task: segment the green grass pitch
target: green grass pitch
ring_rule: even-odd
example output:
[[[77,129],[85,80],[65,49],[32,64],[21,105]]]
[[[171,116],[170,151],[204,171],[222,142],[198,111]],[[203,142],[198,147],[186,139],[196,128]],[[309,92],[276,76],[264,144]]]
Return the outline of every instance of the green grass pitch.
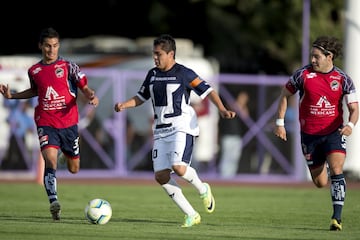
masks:
[[[212,188],[216,201],[216,211],[211,214],[206,213],[199,197],[194,190],[187,183],[179,181],[185,194],[203,218],[200,225],[185,229],[180,227],[183,221],[183,214],[169,198],[161,187],[155,184],[98,184],[94,181],[87,184],[74,182],[62,182],[60,178],[58,185],[59,199],[62,205],[61,221],[56,223],[52,222],[49,210],[49,204],[43,186],[35,183],[12,183],[6,182],[0,183],[0,239],[13,240],[17,239],[22,240],[91,240],[130,239],[167,240],[231,240],[235,239],[264,240],[296,239],[303,240],[360,239],[360,188],[348,188],[346,201],[343,211],[343,232],[329,232],[329,227],[331,212],[331,201],[328,188],[318,189],[312,186],[301,187],[283,186],[254,186],[241,184],[228,186],[220,184],[212,183]],[[84,209],[88,201],[94,198],[104,198],[112,204],[113,214],[111,219],[106,225],[92,225],[84,218]]]

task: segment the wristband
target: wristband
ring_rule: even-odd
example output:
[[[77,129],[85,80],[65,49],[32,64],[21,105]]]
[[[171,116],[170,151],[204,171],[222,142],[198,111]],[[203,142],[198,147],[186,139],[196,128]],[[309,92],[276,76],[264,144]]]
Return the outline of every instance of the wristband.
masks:
[[[285,126],[284,119],[276,119],[276,123],[275,121],[276,126]]]
[[[355,125],[351,122],[348,122],[346,125],[350,127],[352,129],[353,129]]]

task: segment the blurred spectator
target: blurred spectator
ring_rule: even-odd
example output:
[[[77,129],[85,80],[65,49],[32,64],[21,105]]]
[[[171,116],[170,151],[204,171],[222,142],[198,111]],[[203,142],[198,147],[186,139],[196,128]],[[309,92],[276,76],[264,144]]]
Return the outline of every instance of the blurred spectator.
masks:
[[[81,168],[86,169],[103,169],[107,168],[107,164],[104,162],[103,157],[101,153],[103,151],[114,160],[113,149],[113,140],[109,134],[105,131],[103,123],[100,118],[96,116],[95,108],[92,107],[87,104],[87,98],[83,95],[79,95],[78,98],[79,109],[81,109],[80,113],[79,124],[78,123],[80,138],[81,146],[80,152],[83,159],[86,159],[86,161],[80,161]]]
[[[214,130],[212,129],[213,125],[212,126],[213,121],[210,120],[211,116],[210,115],[210,100],[206,98],[202,100],[200,97],[192,96],[192,100],[191,105],[194,109],[197,115],[198,123],[201,133],[196,139],[196,143],[194,146],[192,163],[195,168],[200,172],[207,172],[209,169],[209,164],[213,159],[216,152],[215,147],[208,147],[214,145],[213,140],[213,136],[212,134]]]
[[[221,152],[219,164],[219,172],[222,178],[229,178],[233,177],[237,174],[239,162],[241,157],[242,151],[242,136],[244,133],[245,126],[242,119],[248,118],[249,114],[248,104],[249,96],[246,92],[242,91],[238,93],[238,94],[234,103],[230,108],[235,110],[237,114],[235,118],[224,121],[220,119],[219,133],[221,134],[220,144],[221,148],[220,150]]]
[[[9,101],[8,99],[4,99],[4,106],[10,109],[9,115],[7,121],[10,127],[10,135],[8,148],[4,158],[1,164],[1,169],[28,169],[28,165],[30,161],[30,149],[28,148],[25,140],[28,133],[35,133],[35,126],[33,121],[33,117],[29,113],[29,109],[32,109],[31,102],[30,100],[24,101],[19,100],[15,100]]]

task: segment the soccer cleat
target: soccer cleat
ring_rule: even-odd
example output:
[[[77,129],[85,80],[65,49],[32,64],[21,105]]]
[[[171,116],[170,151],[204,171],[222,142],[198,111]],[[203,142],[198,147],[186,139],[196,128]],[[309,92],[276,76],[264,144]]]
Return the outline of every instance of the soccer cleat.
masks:
[[[215,209],[215,200],[213,195],[212,194],[211,189],[209,185],[210,184],[204,183],[205,187],[206,185],[207,191],[203,194],[200,195],[201,199],[203,199],[203,202],[205,209],[208,213],[212,213]]]
[[[185,216],[184,220],[185,219],[184,223],[181,227],[185,228],[190,227],[192,227],[194,225],[200,224],[201,220],[201,216],[196,211],[196,214],[192,216],[185,215]]]
[[[340,231],[342,230],[342,226],[341,221],[336,220],[338,219],[333,219],[331,220],[330,229],[332,231]]]
[[[57,221],[60,220],[61,207],[59,202],[57,201],[55,201],[50,204],[50,211],[52,215],[53,220]]]

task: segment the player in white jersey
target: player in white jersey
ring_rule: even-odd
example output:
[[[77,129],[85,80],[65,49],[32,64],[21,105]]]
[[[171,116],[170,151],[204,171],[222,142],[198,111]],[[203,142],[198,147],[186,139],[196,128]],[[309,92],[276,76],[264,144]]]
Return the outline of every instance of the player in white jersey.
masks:
[[[201,216],[191,205],[183,194],[181,188],[171,176],[173,172],[194,186],[198,191],[208,213],[212,213],[215,208],[215,201],[209,185],[200,180],[195,169],[190,166],[195,139],[199,134],[199,130],[196,113],[190,104],[190,92],[193,91],[203,99],[207,96],[219,110],[221,117],[228,119],[235,118],[235,112],[227,110],[224,106],[218,94],[207,82],[203,80],[191,69],[175,62],[176,46],[175,40],[169,35],[162,35],[154,40],[153,49],[153,56],[155,67],[150,69],[140,89],[136,95],[124,102],[115,103],[115,111],[118,112],[128,108],[136,107],[151,99],[154,112],[153,132],[154,138],[154,144],[152,152],[153,166],[156,180],[163,188],[185,215],[185,220],[182,227],[190,227],[201,222]]]

